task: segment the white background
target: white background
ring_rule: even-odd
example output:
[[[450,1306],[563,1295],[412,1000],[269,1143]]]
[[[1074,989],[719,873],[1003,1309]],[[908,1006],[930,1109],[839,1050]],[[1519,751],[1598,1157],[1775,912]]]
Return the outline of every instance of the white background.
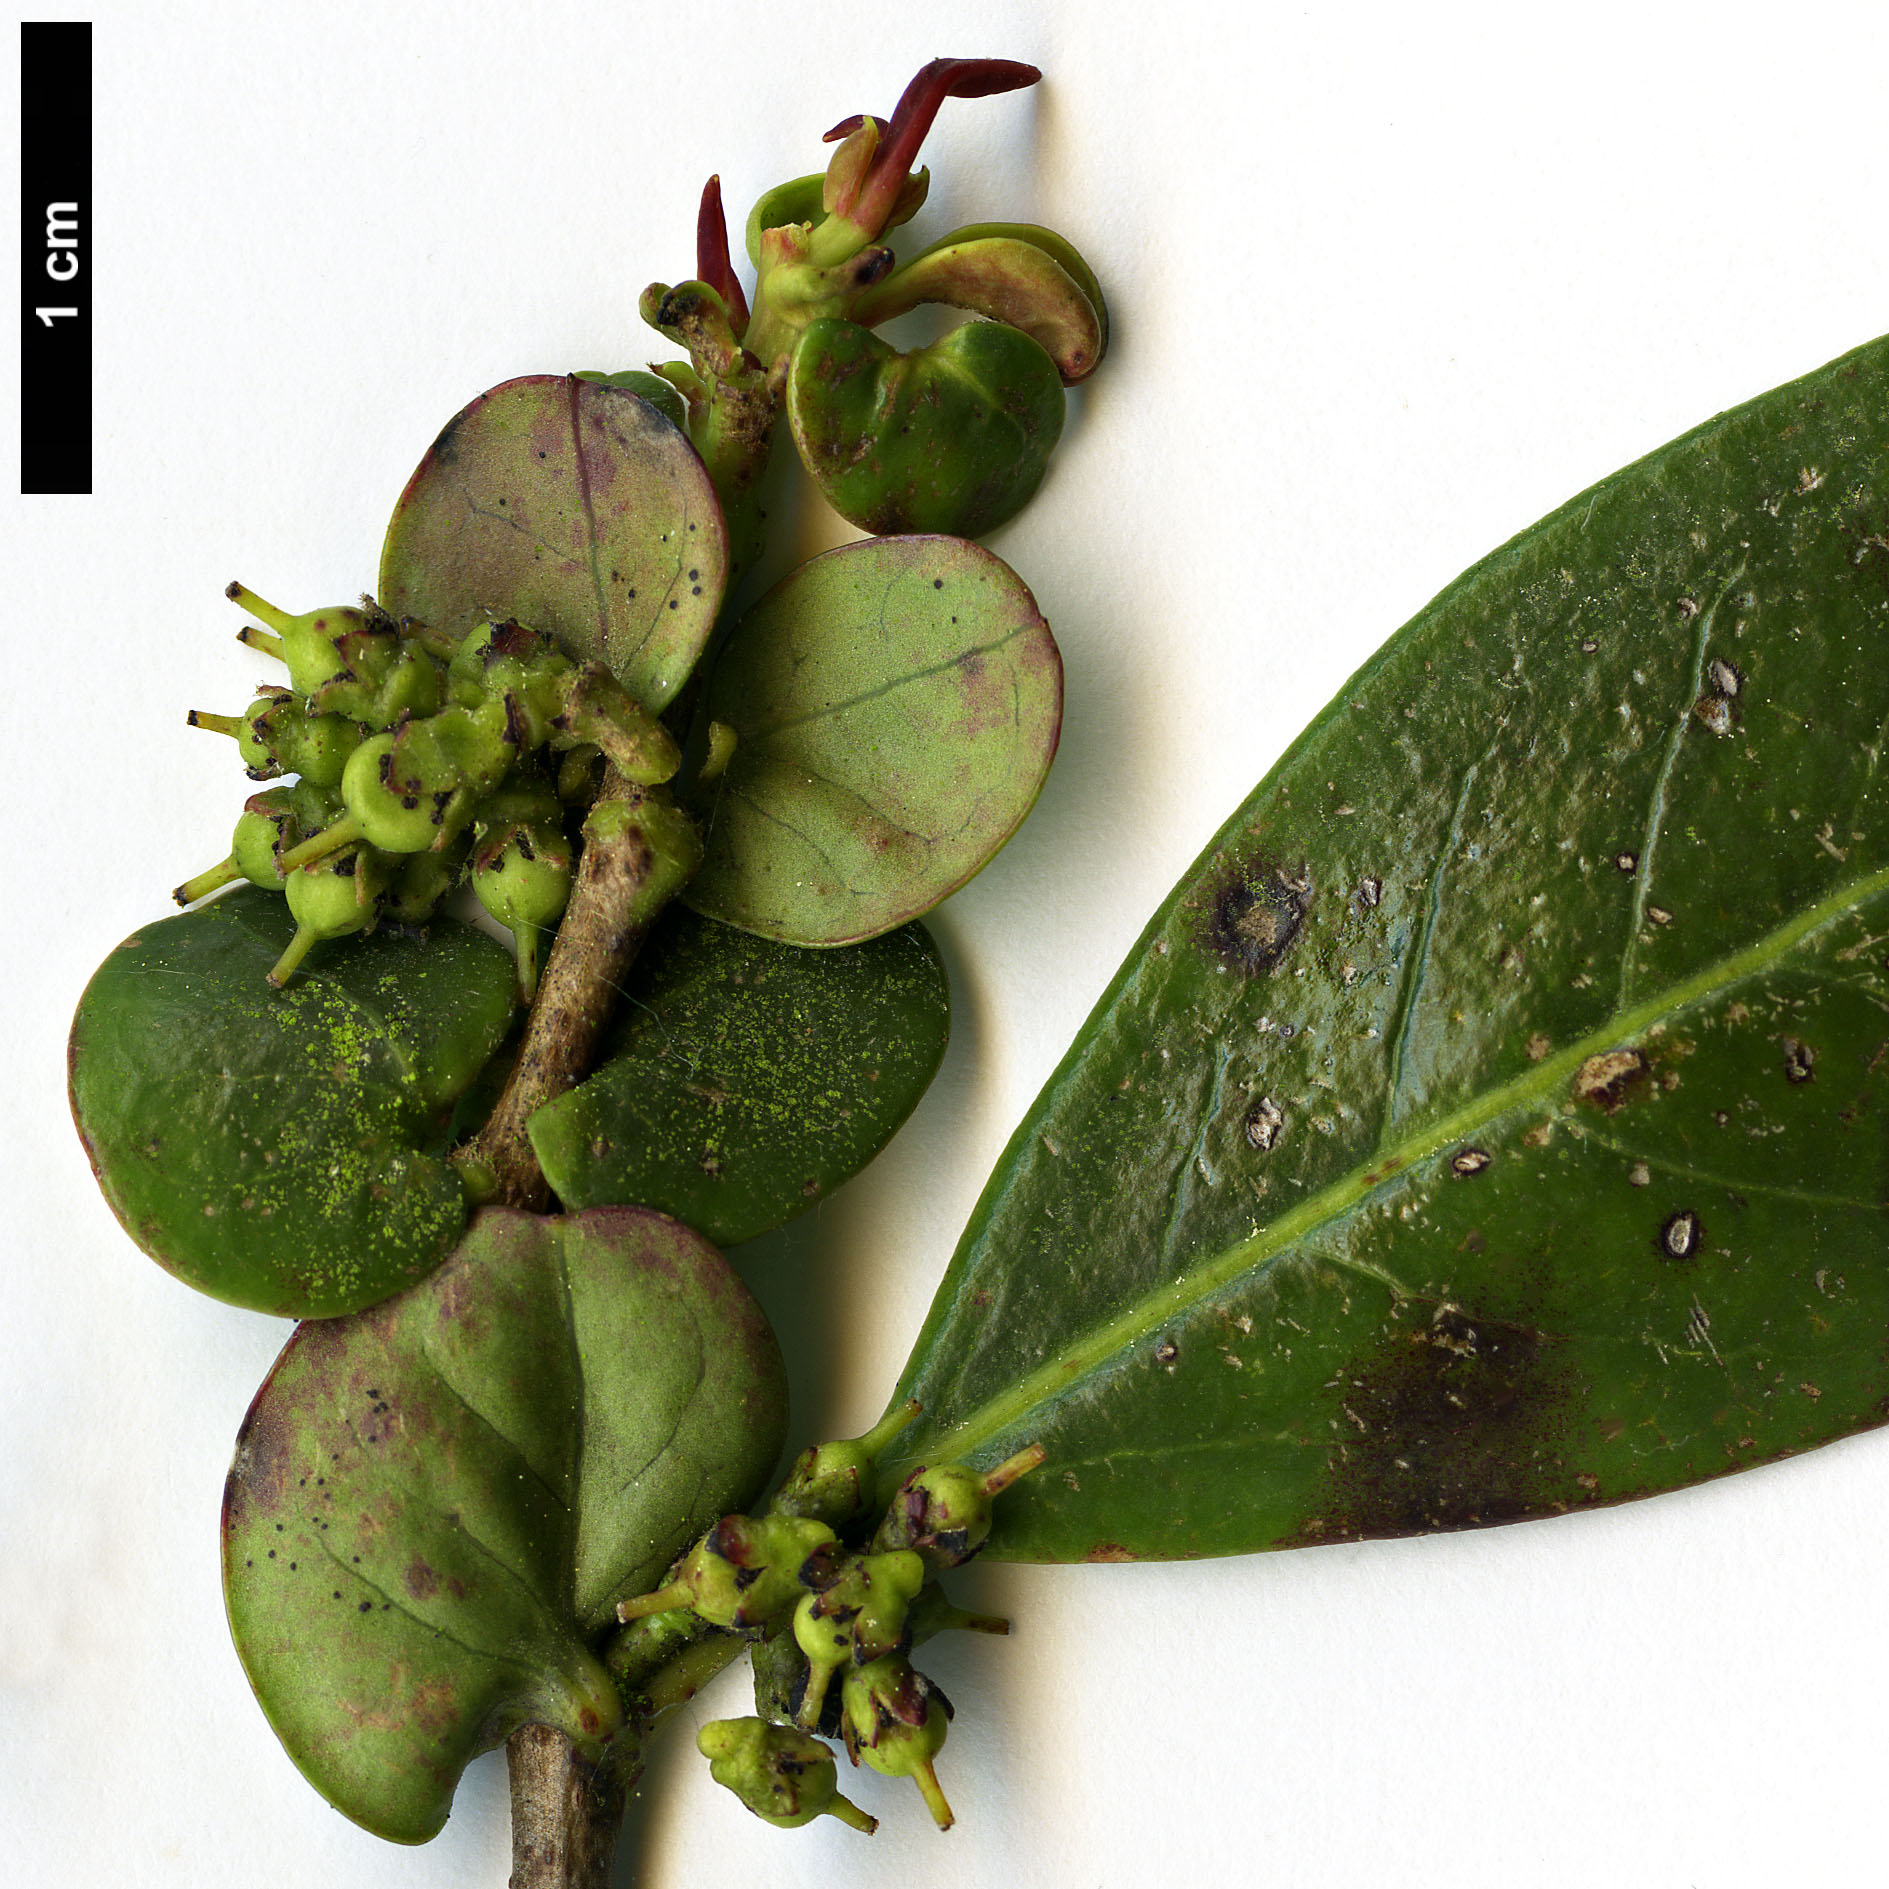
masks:
[[[1048,75],[1036,94],[947,105],[928,150],[937,184],[920,235],[992,217],[1046,221],[1079,242],[1109,291],[1116,336],[1035,505],[993,541],[1033,585],[1062,642],[1069,680],[1065,746],[1037,814],[991,869],[934,920],[953,969],[958,1027],[942,1078],[886,1157],[797,1231],[741,1256],[796,1361],[796,1438],[858,1431],[878,1413],[988,1166],[1150,911],[1208,836],[1351,669],[1457,571],[1591,481],[1716,411],[1818,365],[1889,324],[1881,10],[1871,6],[1293,7],[1079,0],[930,12],[846,4],[246,5],[97,8],[95,207],[85,253],[97,309],[95,496],[1,500],[8,856],[0,1349],[0,1874],[19,1884],[497,1889],[507,1873],[502,1761],[474,1765],[443,1837],[411,1853],[369,1839],[315,1797],[268,1734],[225,1637],[217,1576],[217,1504],[232,1434],[287,1327],[189,1294],[133,1250],[92,1188],[63,1104],[63,1034],[89,969],[222,848],[244,788],[226,744],[184,728],[186,709],[237,707],[262,673],[220,591],[232,576],[297,609],[371,586],[385,514],[425,444],[466,399],[515,373],[633,365],[670,352],[635,317],[641,286],[690,274],[697,191],[719,169],[736,226],[761,188],[824,163],[818,133],[853,110],[888,111],[909,74],[937,52],[1028,58]],[[1739,1885],[1879,1878],[1889,1440],[1870,1436],[1793,1464],[1645,1505],[1508,1531],[1182,1567],[966,1570],[960,1593],[1017,1618],[1012,1640],[937,1647],[928,1662],[960,1707],[941,1771],[961,1823],[938,1837],[909,1789],[859,1774],[882,1833],[770,1832],[711,1785],[683,1726],[653,1766],[619,1880],[928,1885]],[[745,1709],[731,1678],[698,1716]]]

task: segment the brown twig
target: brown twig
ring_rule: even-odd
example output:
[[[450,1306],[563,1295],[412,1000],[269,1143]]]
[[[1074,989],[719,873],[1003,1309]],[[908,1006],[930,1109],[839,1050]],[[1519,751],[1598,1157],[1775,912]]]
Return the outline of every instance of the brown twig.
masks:
[[[543,972],[518,1061],[489,1120],[459,1157],[499,1204],[542,1213],[551,1193],[526,1131],[533,1112],[573,1086],[587,1072],[618,991],[654,921],[700,861],[700,845],[691,826],[665,797],[631,786],[612,768],[585,827],[585,841],[566,911]],[[627,1726],[600,1759],[589,1759],[554,1727],[533,1723],[516,1729],[506,1744],[511,1795],[513,1864],[510,1889],[607,1889],[627,1793],[642,1769],[642,1725]]]
[[[574,1086],[586,1074],[619,989],[655,920],[700,859],[700,847],[683,816],[665,798],[630,785],[612,770],[585,829],[585,841],[566,911],[545,966],[517,1062],[492,1115],[458,1157],[496,1203],[542,1213],[550,1203],[549,1188],[528,1135],[528,1123],[536,1110]]]

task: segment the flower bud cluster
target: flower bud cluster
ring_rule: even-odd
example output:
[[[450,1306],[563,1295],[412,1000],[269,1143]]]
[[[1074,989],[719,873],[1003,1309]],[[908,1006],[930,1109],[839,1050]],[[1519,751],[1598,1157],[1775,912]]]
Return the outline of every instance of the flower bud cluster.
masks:
[[[281,986],[317,941],[372,929],[380,921],[421,924],[466,873],[486,910],[516,935],[523,996],[535,989],[541,937],[562,915],[574,872],[565,799],[544,765],[553,754],[567,757],[557,779],[581,796],[591,775],[583,757],[603,754],[632,782],[652,786],[672,777],[681,758],[672,738],[603,667],[574,663],[547,635],[515,622],[487,623],[456,639],[407,620],[397,623],[370,602],[289,616],[237,583],[227,593],[268,627],[243,630],[241,640],[282,660],[290,686],[265,686],[241,718],[192,712],[191,724],[232,735],[252,780],[297,776],[293,785],[256,795],[244,808],[226,860],[176,889],[178,903],[189,904],[240,879],[284,893],[298,930],[269,977]]]
[[[971,1558],[989,1537],[995,1497],[1044,1459],[1035,1445],[986,1472],[953,1463],[913,1469],[876,1525],[871,1514],[874,1462],[917,1409],[907,1404],[863,1438],[824,1444],[804,1451],[765,1516],[726,1516],[685,1556],[664,1588],[619,1604],[620,1620],[638,1620],[681,1610],[753,1640],[758,1718],[714,1722],[698,1739],[714,1775],[764,1820],[792,1828],[829,1813],[869,1832],[874,1821],[838,1794],[832,1756],[813,1733],[840,1738],[852,1763],[915,1782],[940,1829],[954,1820],[933,1768],[953,1713],[949,1700],[909,1659],[914,1646],[948,1627],[1008,1633],[1008,1622],[959,1610],[944,1597],[935,1576]]]

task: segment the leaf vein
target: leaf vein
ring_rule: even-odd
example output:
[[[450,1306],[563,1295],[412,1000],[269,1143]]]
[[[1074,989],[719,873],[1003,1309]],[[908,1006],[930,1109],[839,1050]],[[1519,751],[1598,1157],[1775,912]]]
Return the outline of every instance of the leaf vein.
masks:
[[[1399,994],[1399,1013],[1394,1029],[1379,1152],[1388,1147],[1402,1107],[1409,1052],[1442,900],[1443,882],[1450,862],[1461,845],[1463,821],[1469,797],[1482,764],[1491,757],[1487,755],[1467,769],[1456,800],[1446,838],[1434,860],[1428,878],[1425,911],[1412,956],[1411,969],[1402,981]]]
[[[1077,1393],[1107,1361],[1137,1346],[1235,1280],[1289,1258],[1291,1249],[1356,1210],[1362,1203],[1501,1117],[1564,1090],[1590,1055],[1632,1042],[1652,1026],[1773,965],[1798,945],[1889,889],[1889,865],[1840,887],[1792,919],[1625,1012],[1618,1012],[1600,1029],[1416,1131],[1407,1141],[1342,1175],[1247,1238],[1209,1257],[1181,1279],[1143,1294],[1120,1312],[1075,1336],[1024,1378],[923,1440],[928,1457],[964,1459],[1027,1422],[1033,1413]],[[888,1459],[881,1467],[881,1481],[896,1481],[910,1463]]]

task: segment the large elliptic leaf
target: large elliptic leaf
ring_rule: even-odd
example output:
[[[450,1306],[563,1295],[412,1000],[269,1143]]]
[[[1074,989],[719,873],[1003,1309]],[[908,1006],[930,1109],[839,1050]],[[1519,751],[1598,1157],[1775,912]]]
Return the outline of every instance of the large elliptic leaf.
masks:
[[[726,528],[711,479],[687,438],[656,409],[629,391],[576,377],[530,376],[505,383],[475,400],[445,427],[413,475],[393,512],[380,563],[380,602],[391,612],[457,635],[489,618],[514,618],[554,635],[572,656],[605,663],[651,711],[664,706],[686,680],[713,626],[727,574]]]
[[[980,537],[1012,517],[1036,491],[1063,428],[1065,397],[1057,365],[1032,336],[1001,322],[977,321],[960,326],[929,346],[902,353],[859,324],[830,318],[811,322],[795,348],[786,386],[785,407],[801,457],[833,509],[863,530],[876,533],[944,533]]]
[[[383,1837],[419,1843],[440,1829],[464,1764],[526,1721],[552,1724],[592,1752],[618,1728],[621,1705],[594,1653],[619,1597],[654,1586],[676,1553],[720,1514],[751,1501],[780,1449],[785,1411],[784,1369],[766,1320],[719,1254],[689,1230],[651,1212],[608,1209],[553,1220],[497,1209],[481,1214],[455,1254],[423,1285],[355,1318],[303,1326],[282,1354],[244,1421],[225,1493],[223,1547],[226,1600],[235,1643],[266,1716],[300,1769],[337,1808]]]
[[[683,896],[696,910],[790,944],[839,945],[875,936],[929,909],[988,862],[1032,806],[1053,757],[1061,720],[1061,662],[1056,646],[1025,585],[1000,559],[968,542],[946,537],[862,541],[822,555],[794,570],[743,618],[718,661],[709,692],[709,712],[739,735],[734,759],[705,800],[706,859]]]
[[[515,974],[506,948],[468,926],[437,920],[424,943],[385,932],[321,944],[281,993],[265,980],[296,928],[282,897],[245,886],[205,907],[146,926],[106,959],[81,998],[70,1041],[70,1091],[75,1120],[106,1198],[135,1241],[185,1282],[235,1304],[294,1317],[328,1317],[375,1303],[422,1277],[446,1255],[464,1227],[467,1209],[458,1177],[442,1156],[453,1104],[504,1038],[513,1016]]]
[[[531,1117],[530,1136],[549,1183],[567,1207],[636,1202],[672,1214],[723,1247],[751,1238],[803,1213],[873,1158],[914,1108],[942,1059],[949,1027],[949,985],[935,945],[917,924],[845,950],[813,951],[779,945],[679,910],[672,913],[638,958],[617,1031],[596,1074]]]
[[[1880,770],[1889,700],[1889,342],[1882,341],[1696,431],[1581,497],[1459,579],[1355,676],[1216,839],[1155,918],[1010,1145],[966,1232],[897,1395],[924,1403],[900,1454],[990,1459],[1037,1440],[1050,1460],[999,1505],[997,1553],[1054,1560],[1209,1554],[1493,1524],[1641,1496],[1779,1457],[1885,1420],[1889,1382],[1889,793]]]

